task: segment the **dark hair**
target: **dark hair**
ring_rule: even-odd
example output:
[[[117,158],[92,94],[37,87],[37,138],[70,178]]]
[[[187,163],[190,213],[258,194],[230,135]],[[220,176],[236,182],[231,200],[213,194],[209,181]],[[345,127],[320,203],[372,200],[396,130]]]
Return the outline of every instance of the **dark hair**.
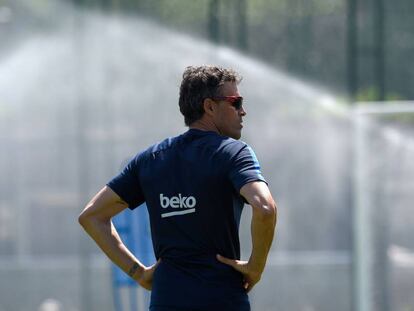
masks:
[[[204,113],[203,99],[221,96],[221,86],[226,82],[231,82],[240,83],[242,77],[232,69],[227,69],[215,66],[188,66],[183,73],[183,79],[180,87],[179,104],[180,110],[184,117],[185,124],[188,126],[202,117]]]

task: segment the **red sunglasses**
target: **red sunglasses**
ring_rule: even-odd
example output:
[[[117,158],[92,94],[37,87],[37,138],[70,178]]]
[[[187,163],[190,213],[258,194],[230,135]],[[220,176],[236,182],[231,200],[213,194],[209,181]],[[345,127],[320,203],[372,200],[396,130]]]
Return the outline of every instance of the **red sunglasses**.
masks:
[[[214,97],[211,99],[216,100],[225,101],[231,103],[233,107],[237,110],[240,110],[243,104],[243,97],[239,96],[216,96],[218,97]]]

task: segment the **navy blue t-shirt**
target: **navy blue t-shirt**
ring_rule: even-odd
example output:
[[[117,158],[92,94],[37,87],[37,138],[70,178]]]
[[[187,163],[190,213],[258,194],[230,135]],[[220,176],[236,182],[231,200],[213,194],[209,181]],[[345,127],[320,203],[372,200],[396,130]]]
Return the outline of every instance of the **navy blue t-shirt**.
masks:
[[[259,164],[253,151],[246,143],[219,135],[214,132],[190,129],[182,135],[167,139],[150,147],[133,158],[120,174],[106,184],[121,197],[132,209],[145,202],[149,211],[152,240],[156,259],[161,258],[161,263],[155,271],[151,299],[151,307],[174,307],[178,310],[249,310],[248,298],[242,286],[242,275],[230,267],[217,261],[216,253],[234,259],[240,259],[240,247],[238,231],[244,200],[239,193],[242,186],[253,181],[265,181],[261,173]]]

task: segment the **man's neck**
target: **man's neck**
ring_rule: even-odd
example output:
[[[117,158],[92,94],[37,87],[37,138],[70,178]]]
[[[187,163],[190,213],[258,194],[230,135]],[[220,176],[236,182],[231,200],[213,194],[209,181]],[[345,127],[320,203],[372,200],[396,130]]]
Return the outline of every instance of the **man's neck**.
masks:
[[[216,134],[221,134],[219,130],[213,123],[204,121],[205,120],[198,120],[194,122],[188,127],[191,129],[197,129],[205,131],[210,131],[218,133]]]

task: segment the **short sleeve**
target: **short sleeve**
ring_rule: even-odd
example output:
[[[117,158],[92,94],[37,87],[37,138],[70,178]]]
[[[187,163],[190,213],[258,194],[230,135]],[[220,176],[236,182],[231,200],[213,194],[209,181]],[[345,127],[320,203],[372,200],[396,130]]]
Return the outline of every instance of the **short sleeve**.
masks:
[[[261,181],[267,183],[262,175],[260,165],[254,152],[250,146],[244,145],[240,151],[236,154],[231,164],[229,175],[229,177],[235,189],[239,192],[242,187],[246,184],[250,182],[257,181]]]
[[[140,156],[138,155],[130,161],[120,173],[107,183],[107,186],[110,188],[122,198],[128,204],[130,209],[133,209],[142,204],[145,200],[142,189],[139,179],[139,162]]]

